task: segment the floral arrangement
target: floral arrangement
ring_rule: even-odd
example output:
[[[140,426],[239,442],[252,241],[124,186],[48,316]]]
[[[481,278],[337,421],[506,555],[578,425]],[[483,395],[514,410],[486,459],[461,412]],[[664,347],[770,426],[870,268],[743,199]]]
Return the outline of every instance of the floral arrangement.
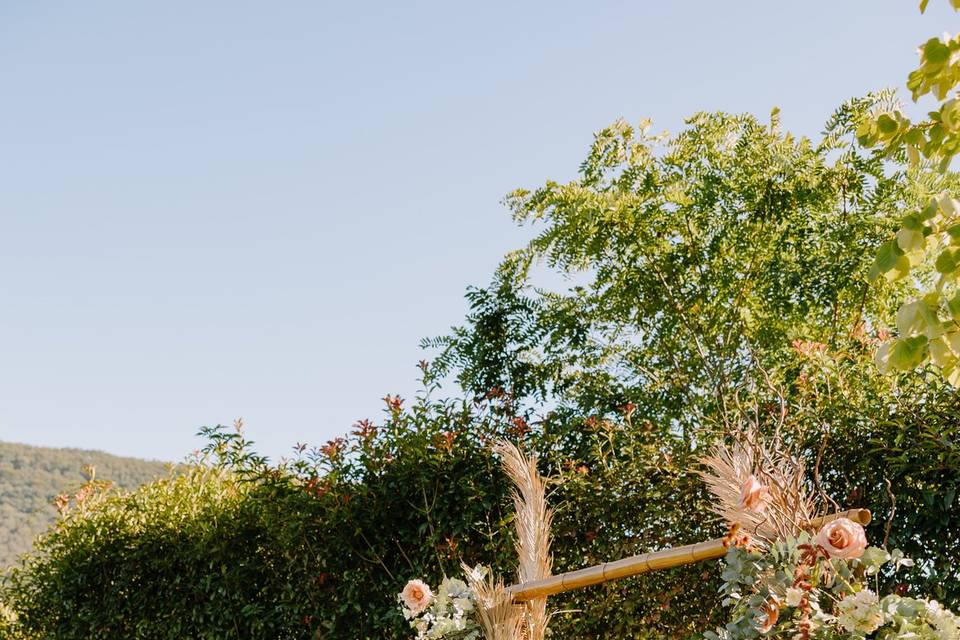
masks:
[[[703,460],[706,470],[701,473],[714,496],[714,511],[726,519],[731,528],[723,543],[728,546],[722,577],[723,605],[731,607],[731,619],[722,629],[705,633],[707,640],[737,640],[763,637],[794,640],[860,638],[927,640],[960,640],[960,618],[933,600],[908,597],[901,591],[880,595],[880,573],[885,570],[892,572],[914,564],[899,551],[869,546],[863,525],[845,517],[832,518],[823,512],[831,502],[824,496],[810,496],[802,462],[777,442],[768,447],[753,431],[746,431],[732,445],[717,446]]]
[[[535,598],[523,604],[515,604],[502,579],[495,578],[485,566],[463,566],[465,580],[444,577],[435,594],[421,579],[410,580],[398,596],[402,614],[416,632],[416,640],[545,640],[549,618],[546,608],[546,598]],[[502,441],[495,444],[493,451],[501,457],[503,469],[514,485],[513,495],[518,563],[517,576],[520,583],[538,580],[550,575],[552,564],[550,551],[552,511],[547,505],[545,483],[537,471],[537,460],[522,453],[515,445]]]
[[[475,620],[474,613],[477,607],[477,594],[463,580],[452,578],[444,578],[435,594],[429,586],[419,579],[410,580],[398,596],[404,618],[410,621],[411,626],[416,632],[417,640],[439,639],[480,640],[483,636],[482,630]],[[470,571],[472,580],[482,580],[486,572],[486,568],[478,566]]]
[[[900,589],[881,595],[880,576],[914,564],[899,551],[869,545],[862,523],[869,521],[860,510],[838,513],[839,507],[819,490],[817,470],[812,475],[814,495],[802,460],[776,439],[768,445],[752,427],[741,432],[732,444],[715,446],[702,460],[705,469],[699,472],[713,496],[712,510],[729,523],[721,589],[724,606],[731,607],[731,619],[723,628],[703,634],[707,640],[754,640],[762,637],[783,640],[896,640],[960,640],[960,618],[934,600],[909,597]],[[545,640],[549,618],[544,597],[521,604],[514,603],[510,591],[484,567],[464,567],[465,579],[444,578],[435,593],[421,580],[410,580],[398,596],[403,614],[421,640]],[[544,485],[536,470],[536,460],[527,458],[513,446],[501,442],[496,448],[515,487],[518,570],[520,583],[550,576],[550,523],[553,513],[546,506]]]

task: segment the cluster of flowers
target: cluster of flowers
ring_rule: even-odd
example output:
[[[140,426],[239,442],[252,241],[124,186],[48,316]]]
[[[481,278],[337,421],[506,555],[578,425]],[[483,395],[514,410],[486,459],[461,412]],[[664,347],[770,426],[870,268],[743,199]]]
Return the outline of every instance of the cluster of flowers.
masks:
[[[914,564],[896,549],[891,553],[876,547],[868,547],[865,532],[860,524],[846,518],[839,518],[825,524],[815,536],[807,533],[772,541],[757,540],[735,523],[726,539],[729,544],[723,575],[724,606],[732,606],[732,619],[724,628],[704,635],[709,640],[750,640],[761,636],[794,640],[857,638],[873,637],[882,640],[960,640],[960,618],[934,601],[907,597],[899,593],[879,596],[879,574],[885,565],[894,570]],[[741,508],[755,511],[766,509],[765,488],[751,475],[744,483],[740,503]]]
[[[475,618],[477,602],[476,594],[463,580],[452,578],[444,578],[435,593],[422,580],[410,580],[398,596],[404,618],[408,620],[415,631],[417,640],[482,640],[483,633]],[[487,569],[478,566],[470,572],[475,580],[483,579]]]

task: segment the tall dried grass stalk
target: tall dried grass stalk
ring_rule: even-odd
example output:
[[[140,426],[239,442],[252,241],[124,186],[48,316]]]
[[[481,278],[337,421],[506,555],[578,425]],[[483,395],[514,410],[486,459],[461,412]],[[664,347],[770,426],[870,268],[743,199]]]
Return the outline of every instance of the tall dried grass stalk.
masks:
[[[512,496],[515,508],[516,548],[518,555],[518,582],[522,583],[544,579],[552,574],[552,557],[550,552],[553,511],[547,507],[545,485],[537,470],[537,457],[527,457],[512,443],[501,441],[495,445],[495,452],[501,456],[503,468],[515,486]],[[549,620],[547,610],[547,598],[535,598],[526,603],[526,640],[544,640]]]
[[[778,538],[796,535],[805,530],[810,522],[822,514],[807,489],[804,462],[777,438],[767,444],[754,426],[747,426],[736,434],[732,443],[715,445],[700,461],[706,468],[697,472],[704,480],[714,499],[711,510],[730,524],[737,523],[761,542],[771,542]],[[768,489],[764,510],[760,512],[746,508],[741,502],[742,487],[751,474]]]
[[[477,596],[477,616],[484,633],[485,640],[524,640],[526,627],[525,610],[523,606],[514,604],[501,579],[495,577],[489,572],[484,576],[477,575],[468,565],[462,564],[468,584]]]

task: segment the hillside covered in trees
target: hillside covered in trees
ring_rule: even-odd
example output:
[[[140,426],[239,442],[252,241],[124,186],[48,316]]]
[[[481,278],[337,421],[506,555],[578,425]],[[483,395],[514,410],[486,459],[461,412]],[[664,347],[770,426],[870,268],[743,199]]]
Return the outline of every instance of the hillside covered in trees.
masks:
[[[57,514],[52,500],[59,494],[76,490],[85,480],[83,468],[89,465],[93,466],[99,479],[108,480],[123,488],[135,488],[146,482],[166,473],[166,465],[160,462],[114,456],[102,452],[76,449],[39,447],[12,443],[0,442],[0,567],[7,567],[20,554],[29,550],[35,536],[45,530]]]

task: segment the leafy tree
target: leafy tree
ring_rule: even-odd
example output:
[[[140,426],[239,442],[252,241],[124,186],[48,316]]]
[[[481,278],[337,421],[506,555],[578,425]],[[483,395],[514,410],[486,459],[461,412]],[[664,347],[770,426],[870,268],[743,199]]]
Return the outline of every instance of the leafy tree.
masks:
[[[817,143],[779,131],[776,113],[769,125],[748,116],[701,113],[688,120],[688,128],[662,146],[662,138],[620,122],[599,133],[576,181],[514,192],[507,199],[518,222],[544,226],[537,238],[505,259],[491,288],[471,291],[472,312],[466,326],[427,344],[445,349],[437,364],[456,373],[464,388],[479,395],[497,387],[530,402],[556,401],[582,411],[607,413],[632,402],[666,435],[693,443],[699,430],[731,413],[729,392],[750,382],[758,365],[774,368],[795,339],[838,345],[893,308],[902,292],[894,288],[870,297],[864,278],[877,244],[888,235],[895,212],[918,201],[916,182],[904,173],[888,174],[879,155],[861,153],[853,143],[853,124],[875,101],[868,99],[848,102],[829,122],[824,138]],[[576,281],[566,292],[537,289],[529,267],[540,262]]]
[[[907,83],[914,102],[929,94],[941,103],[928,114],[928,119],[914,123],[904,115],[899,105],[893,102],[881,106],[862,120],[857,130],[859,142],[866,147],[879,146],[892,156],[907,159],[916,172],[928,172],[923,183],[923,200],[919,206],[909,207],[895,236],[880,247],[870,274],[871,280],[899,281],[911,276],[919,295],[901,306],[896,317],[897,335],[884,343],[876,353],[877,365],[884,371],[906,371],[930,363],[954,386],[960,386],[960,291],[956,288],[960,274],[960,203],[951,196],[957,192],[956,180],[951,176],[934,177],[929,174],[931,167],[944,174],[960,148],[960,101],[955,97],[947,99],[960,80],[960,37],[931,38],[920,47],[920,66],[910,74]],[[927,0],[922,0],[921,11],[926,8]],[[960,3],[950,0],[956,10]]]

